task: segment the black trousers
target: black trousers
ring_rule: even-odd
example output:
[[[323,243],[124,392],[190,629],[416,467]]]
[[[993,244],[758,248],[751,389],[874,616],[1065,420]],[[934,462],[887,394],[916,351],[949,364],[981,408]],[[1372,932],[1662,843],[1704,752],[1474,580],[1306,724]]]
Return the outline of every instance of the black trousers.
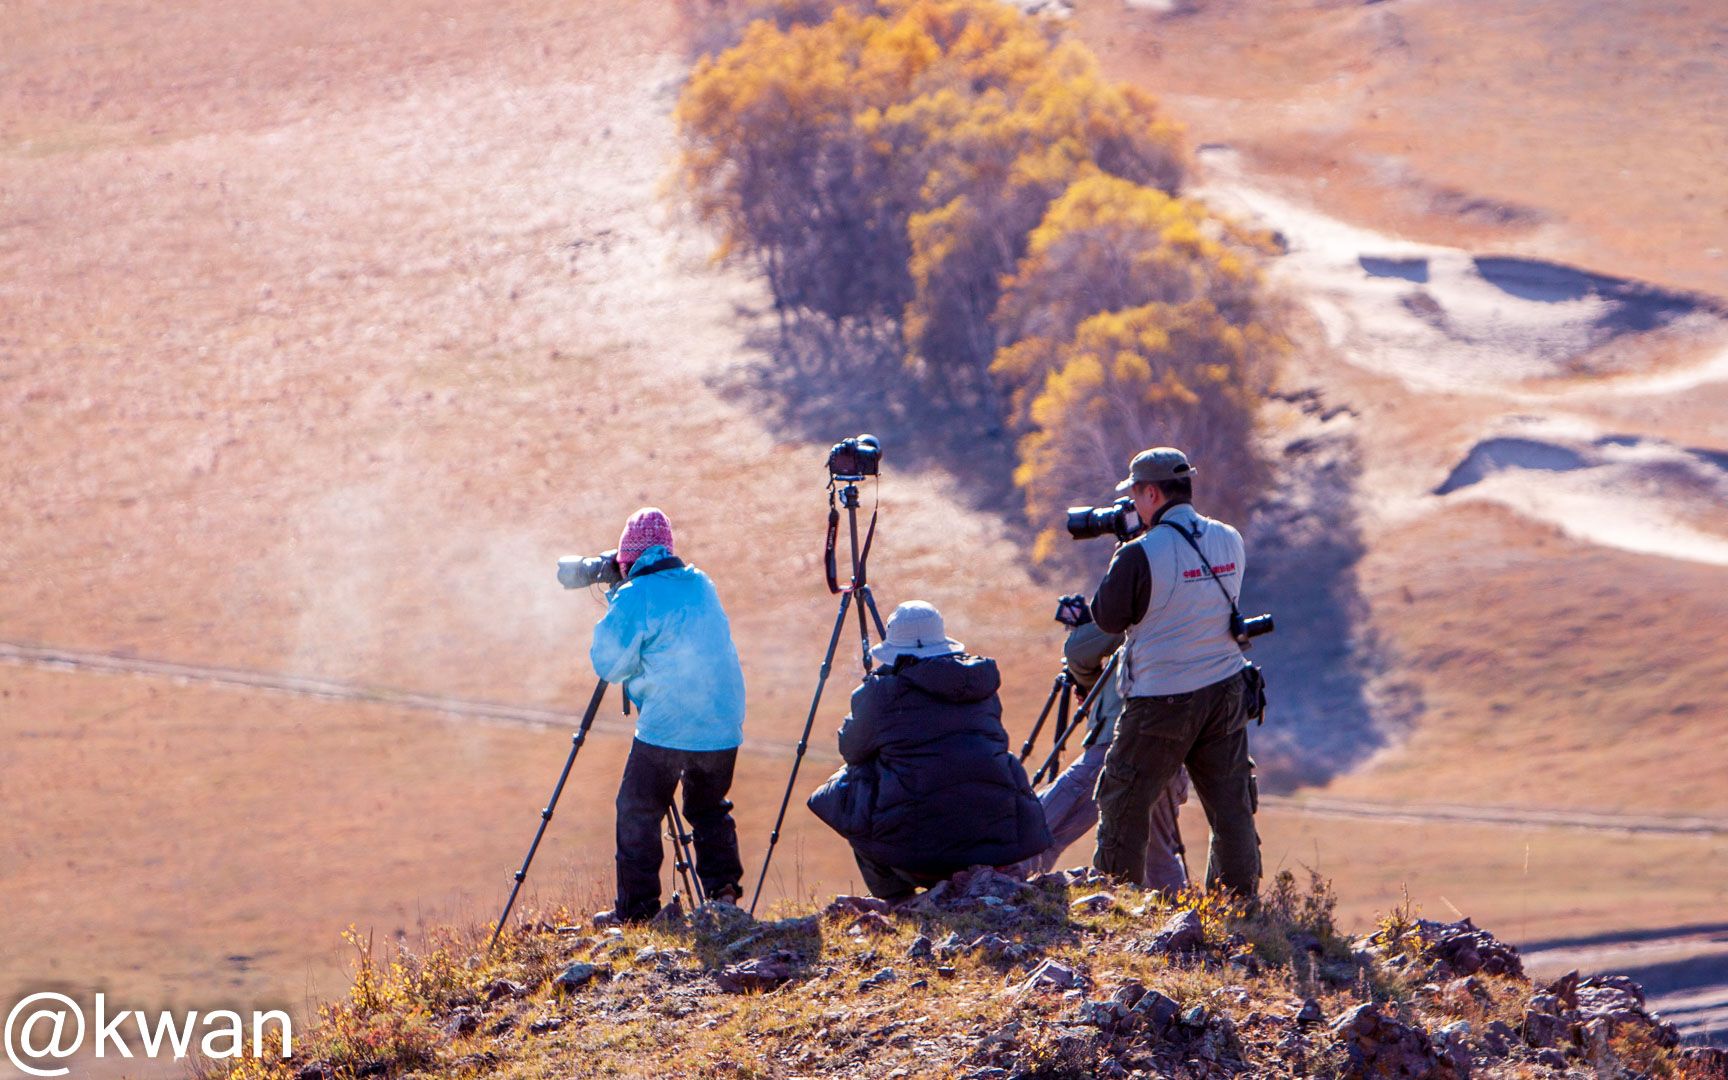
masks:
[[[1237,675],[1192,692],[1154,697],[1129,697],[1095,790],[1100,816],[1094,867],[1116,878],[1144,886],[1150,806],[1184,765],[1207,816],[1212,833],[1206,881],[1208,889],[1224,888],[1250,899],[1257,893],[1261,871],[1259,841],[1254,820],[1257,804],[1253,763],[1248,753],[1247,714],[1244,677]]]
[[[696,873],[706,894],[712,897],[729,888],[741,894],[743,870],[728,793],[732,782],[737,750],[685,751],[657,746],[634,739],[616,800],[616,913],[623,919],[649,918],[660,910],[663,823],[680,781],[683,787],[683,813],[692,832]]]

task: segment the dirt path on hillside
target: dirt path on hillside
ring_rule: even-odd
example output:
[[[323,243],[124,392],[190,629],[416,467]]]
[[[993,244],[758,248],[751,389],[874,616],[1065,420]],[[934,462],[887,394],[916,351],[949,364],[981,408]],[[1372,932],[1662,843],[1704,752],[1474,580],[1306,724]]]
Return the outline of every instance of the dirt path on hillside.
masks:
[[[482,701],[278,673],[203,666],[148,658],[0,642],[0,663],[91,674],[130,675],[324,700],[386,705],[447,716],[536,728],[575,728],[582,718],[579,712]],[[1391,823],[1441,823],[1512,828],[1560,829],[1587,832],[1683,837],[1728,836],[1728,821],[1702,817],[1593,813],[1541,808],[1388,803],[1319,797],[1267,795],[1260,800],[1264,807],[1296,814]],[[796,741],[749,735],[745,750],[756,755],[786,758],[796,755]],[[595,731],[629,733],[630,722],[605,715],[594,720]],[[839,760],[831,750],[813,746],[807,751],[810,762],[826,764]]]
[[[1467,446],[1438,485],[1412,488],[1410,471],[1366,470],[1365,502],[1379,517],[1405,521],[1462,502],[1494,502],[1583,542],[1716,567],[1728,566],[1728,458],[1720,445],[1728,429],[1717,429],[1712,446],[1689,446],[1659,424],[1625,425],[1607,406],[1636,400],[1652,407],[1728,383],[1728,304],[1710,297],[1681,293],[1537,260],[1484,255],[1457,248],[1409,242],[1335,219],[1245,172],[1241,158],[1225,146],[1203,151],[1204,181],[1196,193],[1218,208],[1276,232],[1287,251],[1274,262],[1271,277],[1312,313],[1333,356],[1382,384],[1395,383],[1406,406],[1456,421],[1434,426]],[[1371,462],[1387,457],[1371,444],[1362,449]],[[1402,444],[1396,451],[1407,458],[1416,447]]]

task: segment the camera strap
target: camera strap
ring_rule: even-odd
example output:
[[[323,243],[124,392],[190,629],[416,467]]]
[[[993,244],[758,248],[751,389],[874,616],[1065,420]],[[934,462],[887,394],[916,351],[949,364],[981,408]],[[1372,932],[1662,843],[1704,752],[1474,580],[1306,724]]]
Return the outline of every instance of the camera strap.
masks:
[[[1263,724],[1266,705],[1266,685],[1263,672],[1259,665],[1249,661],[1243,670],[1247,680],[1248,714],[1258,724]],[[1157,524],[1167,524],[1180,534],[1200,558],[1208,574],[1221,590],[1230,606],[1232,617],[1232,627],[1238,625],[1241,619],[1239,608],[1236,601],[1213,569],[1210,561],[1197,543],[1197,539],[1176,522],[1161,521]]]
[[[827,526],[824,553],[824,565],[827,585],[832,595],[842,592],[838,579],[837,558],[836,550],[839,516],[832,484],[830,484],[829,497],[830,507]]]
[[[1196,538],[1176,522],[1160,521],[1158,525],[1167,525],[1177,531],[1201,559],[1203,568],[1220,589],[1230,607],[1233,619],[1240,621],[1240,612],[1236,601],[1213,568],[1209,559],[1199,546]]]

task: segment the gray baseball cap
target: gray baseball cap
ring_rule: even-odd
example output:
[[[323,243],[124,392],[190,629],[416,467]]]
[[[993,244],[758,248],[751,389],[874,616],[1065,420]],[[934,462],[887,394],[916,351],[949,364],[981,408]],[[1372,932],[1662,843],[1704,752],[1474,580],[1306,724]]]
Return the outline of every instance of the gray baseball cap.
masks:
[[[1143,451],[1135,456],[1130,463],[1129,476],[1117,485],[1115,491],[1127,492],[1134,484],[1191,478],[1197,471],[1181,450],[1171,447],[1158,447]]]

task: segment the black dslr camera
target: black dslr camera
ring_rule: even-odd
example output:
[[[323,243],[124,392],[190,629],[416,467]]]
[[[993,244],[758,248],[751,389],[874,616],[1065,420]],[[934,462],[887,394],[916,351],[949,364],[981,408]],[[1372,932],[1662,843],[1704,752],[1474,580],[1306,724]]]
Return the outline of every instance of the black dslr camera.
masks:
[[[1066,529],[1074,540],[1085,540],[1108,534],[1116,536],[1119,542],[1126,543],[1144,531],[1131,497],[1123,496],[1107,507],[1071,507],[1067,509]]]
[[[839,479],[855,480],[879,474],[882,452],[879,440],[871,434],[862,434],[841,441],[831,448],[827,462],[827,468],[831,475]]]
[[[1059,597],[1055,620],[1072,629],[1093,622],[1093,617],[1086,599],[1082,594],[1069,594]]]
[[[607,585],[617,584],[623,580],[622,568],[617,560],[617,550],[611,550],[596,556],[565,556],[558,559],[558,581],[567,589],[585,588],[596,584]]]

